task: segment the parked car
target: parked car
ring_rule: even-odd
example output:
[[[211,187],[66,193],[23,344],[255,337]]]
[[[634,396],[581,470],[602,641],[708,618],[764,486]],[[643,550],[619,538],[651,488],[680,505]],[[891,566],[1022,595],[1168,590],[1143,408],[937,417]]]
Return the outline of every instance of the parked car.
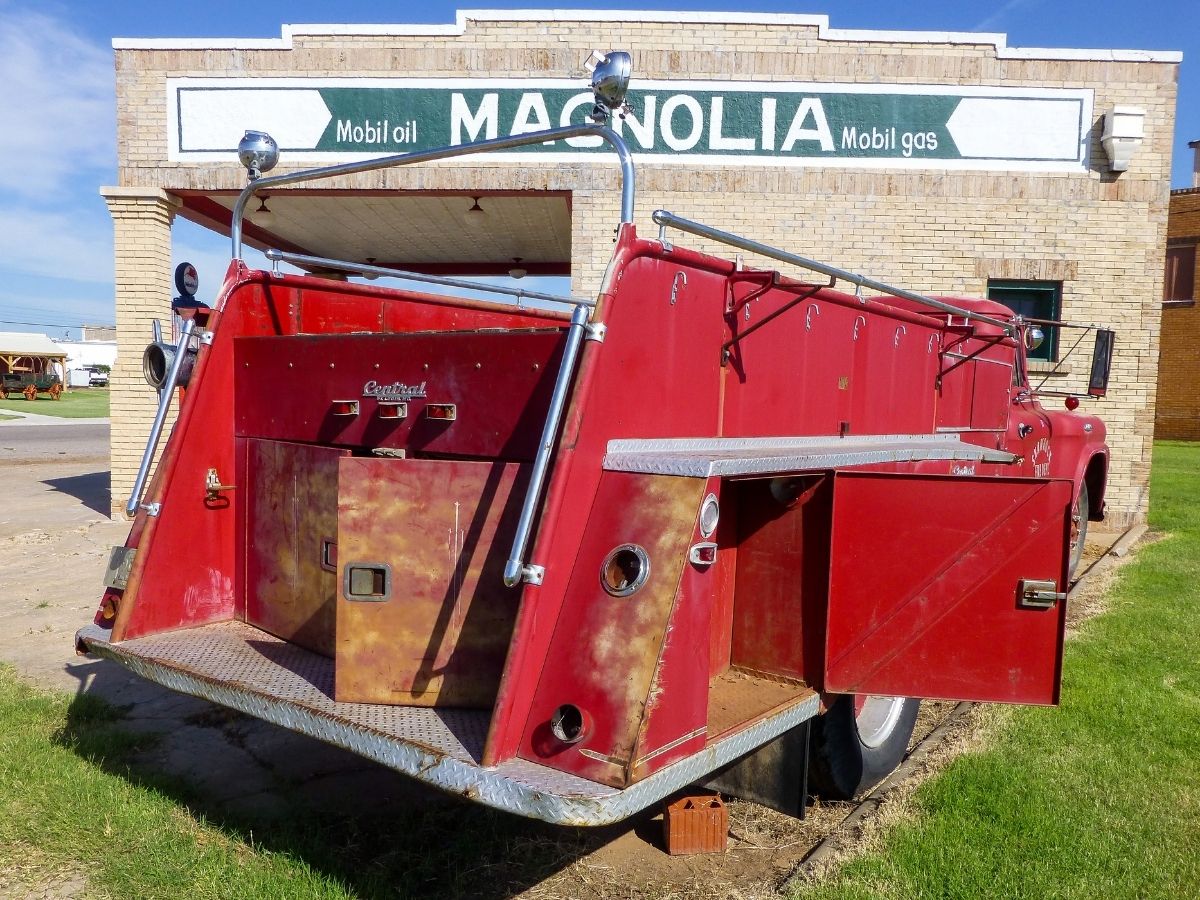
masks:
[[[89,386],[94,387],[107,387],[109,383],[109,372],[96,368],[90,368]]]

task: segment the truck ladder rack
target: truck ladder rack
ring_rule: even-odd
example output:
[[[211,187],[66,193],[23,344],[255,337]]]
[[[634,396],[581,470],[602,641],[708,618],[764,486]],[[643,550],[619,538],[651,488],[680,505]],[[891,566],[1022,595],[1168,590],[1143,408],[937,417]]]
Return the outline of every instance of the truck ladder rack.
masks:
[[[734,438],[706,438],[613,440],[609,442],[603,464],[607,470],[695,477],[769,475],[885,463],[930,460],[950,460],[1010,464],[1018,460],[1014,454],[964,442],[956,435],[942,434]]]
[[[333,700],[334,662],[246,624],[231,621],[112,643],[109,631],[91,624],[76,637],[89,651],[118,661],[139,675],[175,691],[198,696],[348,750],[413,777],[433,787],[512,813],[563,825],[596,826],[619,821],[754,750],[817,714],[819,697],[810,690],[763,715],[744,728],[718,736],[706,748],[621,790],[515,757],[491,769],[480,766],[491,711],[344,703]]]
[[[969,320],[984,322],[1002,329],[1008,335],[1015,335],[1016,329],[1012,322],[974,312],[928,296],[889,285],[883,282],[792,253],[681,217],[660,208],[653,213],[652,220],[661,227],[659,239],[666,250],[671,248],[664,234],[667,227],[726,244],[736,248],[817,272],[831,278],[830,287],[839,279],[855,284],[860,289],[864,287],[910,301]]]

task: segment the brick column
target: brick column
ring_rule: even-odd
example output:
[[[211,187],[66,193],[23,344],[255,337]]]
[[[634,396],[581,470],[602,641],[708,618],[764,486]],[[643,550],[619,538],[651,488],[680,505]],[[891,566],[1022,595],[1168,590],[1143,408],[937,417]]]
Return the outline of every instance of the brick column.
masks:
[[[105,187],[100,189],[114,221],[115,292],[117,344],[117,360],[110,377],[110,422],[111,507],[114,518],[122,518],[157,405],[157,394],[143,379],[141,365],[143,350],[151,338],[151,319],[158,318],[163,323],[165,335],[169,339],[173,280],[171,240],[172,221],[181,201],[161,189],[145,187]],[[174,419],[172,414],[163,433],[167,434]]]

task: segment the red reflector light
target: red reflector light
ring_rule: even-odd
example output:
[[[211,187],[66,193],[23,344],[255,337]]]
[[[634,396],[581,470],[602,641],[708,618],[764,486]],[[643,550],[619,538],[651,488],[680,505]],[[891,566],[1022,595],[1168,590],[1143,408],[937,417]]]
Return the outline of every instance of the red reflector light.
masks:
[[[425,408],[425,418],[447,421],[452,421],[456,419],[456,404],[428,404]]]
[[[331,404],[331,414],[335,416],[355,416],[359,415],[359,402],[356,400],[334,400]]]
[[[382,419],[403,419],[407,417],[407,402],[381,402],[378,405],[378,416]]]
[[[1072,411],[1078,408],[1079,404],[1079,399],[1074,396],[1066,396],[1064,403],[1066,408]]]

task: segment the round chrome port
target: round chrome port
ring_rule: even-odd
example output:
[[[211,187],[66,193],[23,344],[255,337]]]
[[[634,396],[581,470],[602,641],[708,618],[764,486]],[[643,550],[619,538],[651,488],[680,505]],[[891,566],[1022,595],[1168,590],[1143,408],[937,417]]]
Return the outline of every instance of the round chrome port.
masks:
[[[613,549],[605,559],[601,567],[600,576],[602,586],[611,596],[621,597],[630,595],[643,586],[649,577],[650,563],[647,553],[641,546],[634,544],[623,544]]]

